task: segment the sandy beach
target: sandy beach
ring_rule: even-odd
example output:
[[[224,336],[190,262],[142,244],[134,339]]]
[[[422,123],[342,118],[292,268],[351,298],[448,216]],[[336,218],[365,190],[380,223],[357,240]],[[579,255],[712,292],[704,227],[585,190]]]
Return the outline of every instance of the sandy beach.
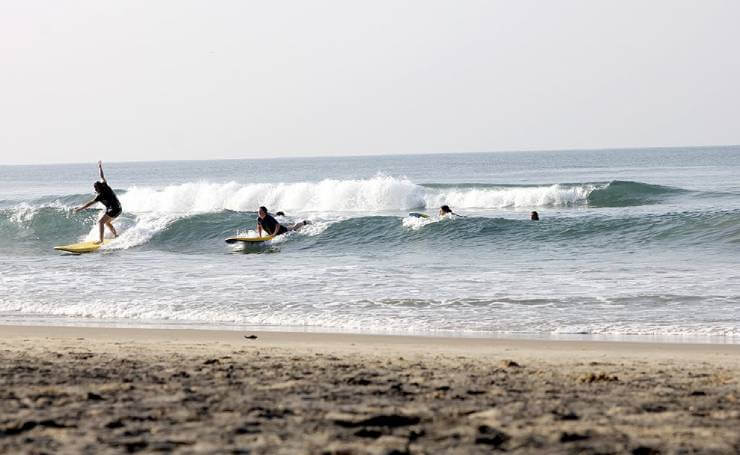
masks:
[[[740,445],[740,345],[478,339],[269,332],[0,326],[0,453],[107,453],[172,451],[184,453],[486,453],[497,450],[519,453],[739,453]]]

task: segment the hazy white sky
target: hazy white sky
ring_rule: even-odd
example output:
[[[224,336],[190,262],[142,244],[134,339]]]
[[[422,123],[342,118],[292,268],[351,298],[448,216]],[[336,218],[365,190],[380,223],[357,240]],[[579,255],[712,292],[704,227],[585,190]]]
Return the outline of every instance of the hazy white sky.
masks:
[[[171,159],[246,158],[281,156],[381,154],[725,144],[740,144],[740,1],[543,1],[510,0],[502,1],[318,1],[188,1],[176,0],[116,1],[0,0],[0,164]]]

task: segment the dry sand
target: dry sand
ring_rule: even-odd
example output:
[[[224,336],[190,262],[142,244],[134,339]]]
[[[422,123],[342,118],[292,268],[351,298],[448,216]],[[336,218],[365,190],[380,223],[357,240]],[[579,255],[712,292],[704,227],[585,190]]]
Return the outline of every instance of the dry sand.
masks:
[[[0,326],[0,453],[104,453],[169,451],[196,453],[487,453],[498,450],[519,453],[740,453],[740,345],[723,345],[468,339],[259,332],[28,327]]]

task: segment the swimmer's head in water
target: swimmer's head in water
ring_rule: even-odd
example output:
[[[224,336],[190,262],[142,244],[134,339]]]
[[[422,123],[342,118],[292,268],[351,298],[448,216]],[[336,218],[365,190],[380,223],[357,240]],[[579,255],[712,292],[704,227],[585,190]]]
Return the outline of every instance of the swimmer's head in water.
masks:
[[[440,208],[440,214],[445,214],[452,213],[452,211],[448,205],[442,205]]]
[[[279,211],[274,214],[277,216],[285,216],[285,213],[283,211]]]
[[[537,211],[532,211],[530,217],[531,221],[532,220],[538,221],[539,220],[539,216]]]

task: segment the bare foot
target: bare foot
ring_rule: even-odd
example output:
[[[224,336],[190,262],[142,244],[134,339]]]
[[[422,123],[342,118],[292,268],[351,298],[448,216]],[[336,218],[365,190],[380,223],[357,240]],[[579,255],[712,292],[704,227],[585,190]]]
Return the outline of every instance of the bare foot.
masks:
[[[103,242],[102,240],[98,240],[93,242],[95,244],[102,244]]]

